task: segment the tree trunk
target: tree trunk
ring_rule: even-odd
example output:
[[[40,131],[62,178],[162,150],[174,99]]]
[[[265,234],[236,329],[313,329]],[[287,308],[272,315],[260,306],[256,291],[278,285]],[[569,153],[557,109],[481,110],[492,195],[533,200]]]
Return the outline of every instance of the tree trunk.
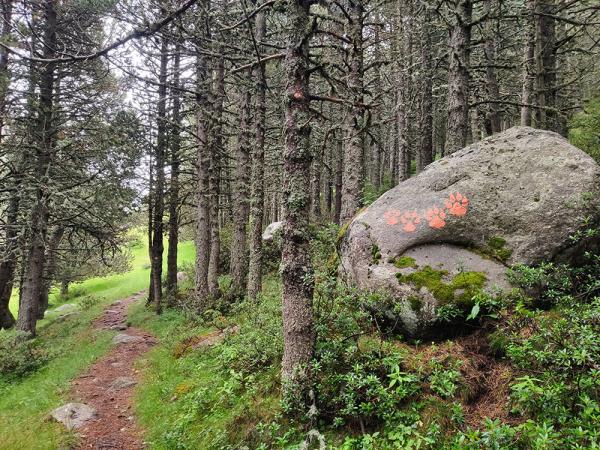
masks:
[[[525,23],[524,44],[523,69],[523,82],[521,100],[521,115],[520,124],[523,126],[532,126],[532,108],[529,106],[532,102],[534,98],[535,66],[534,62],[535,58],[535,18],[534,14],[535,10],[535,0],[526,0],[524,19]]]
[[[552,16],[554,13],[554,0],[538,0],[536,3],[537,14],[536,39],[537,48],[536,51],[536,84],[537,102],[536,121],[537,128],[552,130],[556,130],[557,114],[554,109],[556,105],[556,55],[555,51],[556,37],[556,31],[555,20]]]
[[[46,254],[46,266],[38,307],[38,318],[39,320],[43,319],[49,303],[49,294],[54,276],[56,271],[58,254],[58,248],[62,240],[65,230],[63,226],[59,226],[52,232]]]
[[[60,293],[61,297],[64,297],[68,295],[69,291],[69,284],[70,284],[68,280],[62,280],[61,283],[60,289]]]
[[[357,0],[349,3],[349,13],[350,17],[347,31],[350,41],[347,81],[348,95],[351,103],[346,114],[345,133],[344,167],[342,189],[342,202],[340,220],[343,223],[349,222],[362,204],[364,163],[364,109],[362,105],[364,92],[363,79],[363,22],[364,14],[362,0]]]
[[[180,137],[181,115],[180,111],[181,103],[181,94],[178,89],[180,85],[180,65],[181,43],[176,43],[173,68],[173,87],[171,94],[173,98],[172,113],[172,126],[170,143],[171,147],[171,169],[169,197],[169,228],[166,287],[169,294],[169,302],[174,302],[174,295],[177,291],[178,253],[179,215],[178,211],[179,203],[179,192],[180,154]]]
[[[222,124],[223,120],[224,84],[224,61],[222,52],[225,50],[219,44],[217,64],[215,71],[215,86],[214,90],[215,94],[212,103],[212,119],[214,122],[211,128],[210,141],[210,163],[209,182],[210,204],[210,221],[211,225],[210,234],[210,253],[208,273],[208,284],[210,297],[217,298],[220,292],[218,283],[220,256],[220,229],[219,224],[220,202],[221,162],[221,153],[223,145]]]
[[[5,244],[0,262],[0,329],[6,329],[14,326],[15,320],[9,308],[9,304],[12,291],[13,282],[17,259],[16,251],[18,246],[16,241],[17,237],[16,231],[20,198],[19,192],[20,178],[20,173],[13,173],[15,181],[14,188],[10,195],[6,211],[5,228]],[[0,50],[0,143],[4,137],[4,120],[6,112],[6,97],[10,81],[10,73],[8,69],[9,53],[3,46]],[[2,5],[2,19],[0,39],[4,42],[9,42],[12,28],[12,0],[3,0]]]
[[[150,264],[150,275],[147,300],[146,302],[146,306],[151,306],[154,302],[153,275],[153,266],[152,262],[153,256],[153,215],[154,179],[154,164],[152,155],[150,152],[148,165],[149,171],[148,198],[147,230],[148,238],[148,253]]]
[[[484,53],[486,64],[486,84],[488,99],[494,101],[500,100],[500,90],[494,67],[496,63],[496,37],[499,33],[494,28],[494,22],[489,18],[485,21],[484,34],[485,32],[484,45]],[[488,104],[487,120],[490,125],[490,134],[498,133],[502,131],[501,122],[498,103],[493,102]],[[492,16],[492,6],[493,0],[488,0],[483,3],[483,11],[484,15]]]
[[[153,296],[155,310],[159,315],[162,311],[162,272],[164,245],[163,241],[164,237],[164,197],[165,175],[164,169],[167,144],[167,125],[166,108],[168,57],[168,40],[166,36],[162,36],[160,60],[157,114],[157,142],[155,152],[155,167],[156,176],[154,194],[152,257],[151,263],[152,267],[151,275]]]
[[[317,147],[314,153],[311,172],[311,198],[310,217],[313,222],[318,222],[321,216],[321,184],[322,172],[323,154],[328,134],[326,133],[323,144]]]
[[[422,75],[420,123],[420,128],[419,132],[420,136],[419,149],[417,155],[417,172],[421,172],[428,165],[432,162],[433,158],[433,94],[432,90],[433,86],[433,55],[431,49],[431,37],[430,28],[431,14],[428,7],[424,6],[425,9],[421,26],[421,48],[420,63],[422,70]]]
[[[35,156],[34,179],[38,184],[29,222],[30,237],[21,292],[19,311],[17,322],[17,328],[31,336],[35,336],[36,328],[38,304],[42,286],[45,258],[45,244],[47,232],[49,192],[48,185],[49,181],[48,177],[49,169],[52,163],[55,131],[54,126],[54,91],[56,63],[52,62],[41,63],[41,72],[39,80],[39,97],[38,114],[35,132]],[[43,58],[48,59],[53,59],[56,46],[56,29],[57,19],[54,7],[54,0],[45,0],[44,7]]]
[[[537,0],[536,5],[537,18],[536,25],[536,89],[537,99],[536,124],[537,128],[552,130],[556,130],[556,124],[557,114],[554,110],[556,103],[556,55],[555,51],[556,39],[556,23],[554,17],[554,0]]]
[[[398,11],[400,19],[398,38],[397,48],[399,55],[397,59],[397,92],[396,115],[396,121],[398,145],[397,152],[397,178],[398,182],[402,182],[410,177],[410,151],[408,139],[409,129],[408,123],[409,109],[409,91],[411,84],[411,77],[409,76],[412,20],[410,8],[411,2],[398,2]]]
[[[334,210],[334,216],[333,221],[340,226],[340,222],[342,199],[343,173],[343,160],[344,156],[343,145],[343,141],[341,137],[338,137],[336,141],[335,164],[335,187]]]
[[[4,47],[0,47],[0,142],[2,142],[4,137],[4,122],[6,114],[6,98],[10,81],[10,71],[8,70],[9,54],[8,50]],[[2,21],[1,25],[0,39],[5,43],[9,42],[11,38],[12,26],[12,16],[13,0],[3,0],[1,3],[1,13]]]
[[[209,27],[205,19],[207,12],[208,5],[201,4],[201,17],[198,21],[196,34],[201,37],[196,41],[196,70],[197,74],[196,97],[196,135],[197,139],[196,158],[197,183],[196,196],[196,231],[195,292],[199,309],[203,310],[206,306],[209,295],[208,282],[208,271],[210,256],[210,224],[209,175],[210,153],[208,138],[208,129],[207,125],[209,117],[208,112],[208,58],[203,54],[204,38],[210,36]]]
[[[18,216],[20,204],[21,168],[16,169],[20,172],[14,174],[15,179],[13,189],[10,195],[9,202],[6,213],[5,230],[5,245],[3,249],[2,259],[0,262],[0,329],[5,328],[10,328],[14,325],[15,320],[9,309],[9,305],[18,258],[18,250],[19,246],[17,229],[18,225]]]
[[[381,109],[376,107],[372,113],[373,123],[371,130],[373,137],[372,147],[371,182],[375,191],[379,193],[382,182],[381,176],[382,170],[382,162],[383,146],[381,116]],[[374,42],[373,56],[376,63],[382,61],[380,30],[380,26],[374,26]],[[373,85],[377,93],[376,97],[384,97],[381,73],[381,64],[377,64],[374,70],[374,76]],[[377,19],[383,21],[381,16]]]
[[[252,153],[251,185],[250,222],[250,245],[247,294],[250,299],[255,300],[261,291],[262,283],[262,240],[264,205],[264,157],[266,110],[266,87],[265,64],[261,63],[254,68],[254,74],[256,91],[255,100],[255,141]],[[262,44],[266,34],[266,13],[262,10],[255,16],[255,39],[260,53],[262,54],[263,48]]]
[[[334,132],[332,132],[329,139],[326,142],[327,150],[326,163],[325,170],[326,168],[325,183],[326,187],[324,203],[325,205],[325,209],[328,219],[332,220],[333,193],[334,183],[333,178],[334,148],[333,141],[335,140],[335,136]]]
[[[230,271],[232,279],[232,292],[239,297],[243,297],[247,279],[248,260],[247,255],[247,235],[246,231],[249,215],[249,201],[248,197],[249,185],[248,167],[250,162],[250,103],[251,99],[250,91],[246,89],[242,94],[242,99],[240,109],[241,120],[236,151],[234,215],[234,230],[230,258]]]
[[[283,214],[284,218],[281,270],[283,286],[283,318],[284,352],[282,364],[282,378],[284,389],[284,396],[288,398],[305,398],[309,387],[306,378],[310,376],[308,367],[314,351],[315,339],[312,304],[314,282],[309,250],[309,218],[311,152],[308,146],[308,139],[310,132],[310,102],[308,80],[308,58],[310,33],[309,0],[293,0],[288,3],[287,45],[285,61],[286,96],[285,126],[284,131],[285,140],[283,174]]]
[[[472,0],[455,0],[453,11],[453,24],[450,31],[449,49],[448,91],[447,108],[448,112],[445,149],[446,156],[466,146],[469,126],[469,66],[471,31]]]

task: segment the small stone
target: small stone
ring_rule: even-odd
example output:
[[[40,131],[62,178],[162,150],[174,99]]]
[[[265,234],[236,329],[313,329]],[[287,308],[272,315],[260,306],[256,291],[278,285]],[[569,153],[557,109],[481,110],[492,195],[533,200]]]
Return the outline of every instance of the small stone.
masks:
[[[139,343],[143,341],[143,338],[136,336],[129,335],[122,333],[120,333],[113,338],[113,344]]]
[[[124,389],[134,386],[137,384],[136,380],[130,377],[118,377],[110,384],[110,388],[115,390]]]
[[[54,309],[53,311],[59,313],[64,312],[77,308],[77,305],[73,304],[64,304]]]
[[[85,425],[87,422],[96,418],[97,414],[95,409],[83,403],[69,403],[55,409],[51,413],[51,417],[65,426],[69,430],[78,429]]]
[[[188,280],[188,276],[186,272],[177,272],[176,278],[178,282],[184,282]]]

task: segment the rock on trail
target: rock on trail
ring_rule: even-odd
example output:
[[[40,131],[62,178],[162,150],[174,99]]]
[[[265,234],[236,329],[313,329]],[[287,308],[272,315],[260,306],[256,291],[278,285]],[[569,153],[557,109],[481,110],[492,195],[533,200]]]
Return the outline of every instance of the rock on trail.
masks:
[[[97,413],[95,409],[85,404],[72,402],[57,408],[51,412],[51,417],[55,420],[63,424],[68,430],[79,429],[88,422],[95,419],[97,417]]]

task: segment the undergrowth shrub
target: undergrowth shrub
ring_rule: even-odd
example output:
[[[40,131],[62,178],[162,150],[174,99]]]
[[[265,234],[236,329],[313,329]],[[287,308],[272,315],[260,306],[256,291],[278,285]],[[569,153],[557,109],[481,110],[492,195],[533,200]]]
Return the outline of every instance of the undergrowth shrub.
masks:
[[[233,315],[240,318],[239,332],[228,337],[220,347],[218,359],[225,370],[232,370],[247,375],[268,367],[279,366],[283,352],[282,318],[279,292],[276,290],[260,297],[256,302],[246,301],[235,305],[232,311]]]
[[[82,310],[87,310],[104,301],[104,297],[100,296],[92,295],[86,295],[86,296],[82,298],[79,302],[79,304]]]
[[[21,377],[40,368],[46,362],[48,358],[47,352],[39,345],[39,341],[26,338],[28,334],[14,330],[0,330],[0,378],[10,381]]]

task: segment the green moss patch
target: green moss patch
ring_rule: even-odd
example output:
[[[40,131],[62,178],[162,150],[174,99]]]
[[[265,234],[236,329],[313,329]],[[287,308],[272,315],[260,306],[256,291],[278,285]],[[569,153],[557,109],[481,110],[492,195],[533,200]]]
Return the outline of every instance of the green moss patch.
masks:
[[[476,253],[499,260],[504,263],[510,258],[512,254],[512,250],[506,247],[507,243],[505,239],[496,236],[492,236],[486,241],[486,245],[482,248],[475,249]]]
[[[389,262],[399,269],[408,268],[417,268],[418,266],[414,258],[407,256],[401,256],[399,257],[390,259]]]
[[[404,275],[400,273],[395,275],[400,283],[409,283],[413,285],[418,289],[425,287],[442,304],[453,303],[464,304],[466,307],[470,305],[472,297],[480,291],[484,286],[487,279],[484,273],[480,272],[462,272],[456,275],[450,283],[443,282],[443,277],[449,273],[444,270],[435,270],[429,266],[425,266],[420,270],[413,273]],[[413,301],[409,299],[414,310]],[[462,292],[457,293],[458,289]],[[421,305],[414,305],[420,307]]]
[[[336,244],[336,245],[339,249],[339,247],[348,230],[350,223],[351,222],[346,222],[341,226],[337,235]]]
[[[496,237],[494,236],[490,238],[489,238],[487,242],[487,246],[493,249],[494,249],[498,250],[503,248],[506,244],[506,240],[500,237]]]

